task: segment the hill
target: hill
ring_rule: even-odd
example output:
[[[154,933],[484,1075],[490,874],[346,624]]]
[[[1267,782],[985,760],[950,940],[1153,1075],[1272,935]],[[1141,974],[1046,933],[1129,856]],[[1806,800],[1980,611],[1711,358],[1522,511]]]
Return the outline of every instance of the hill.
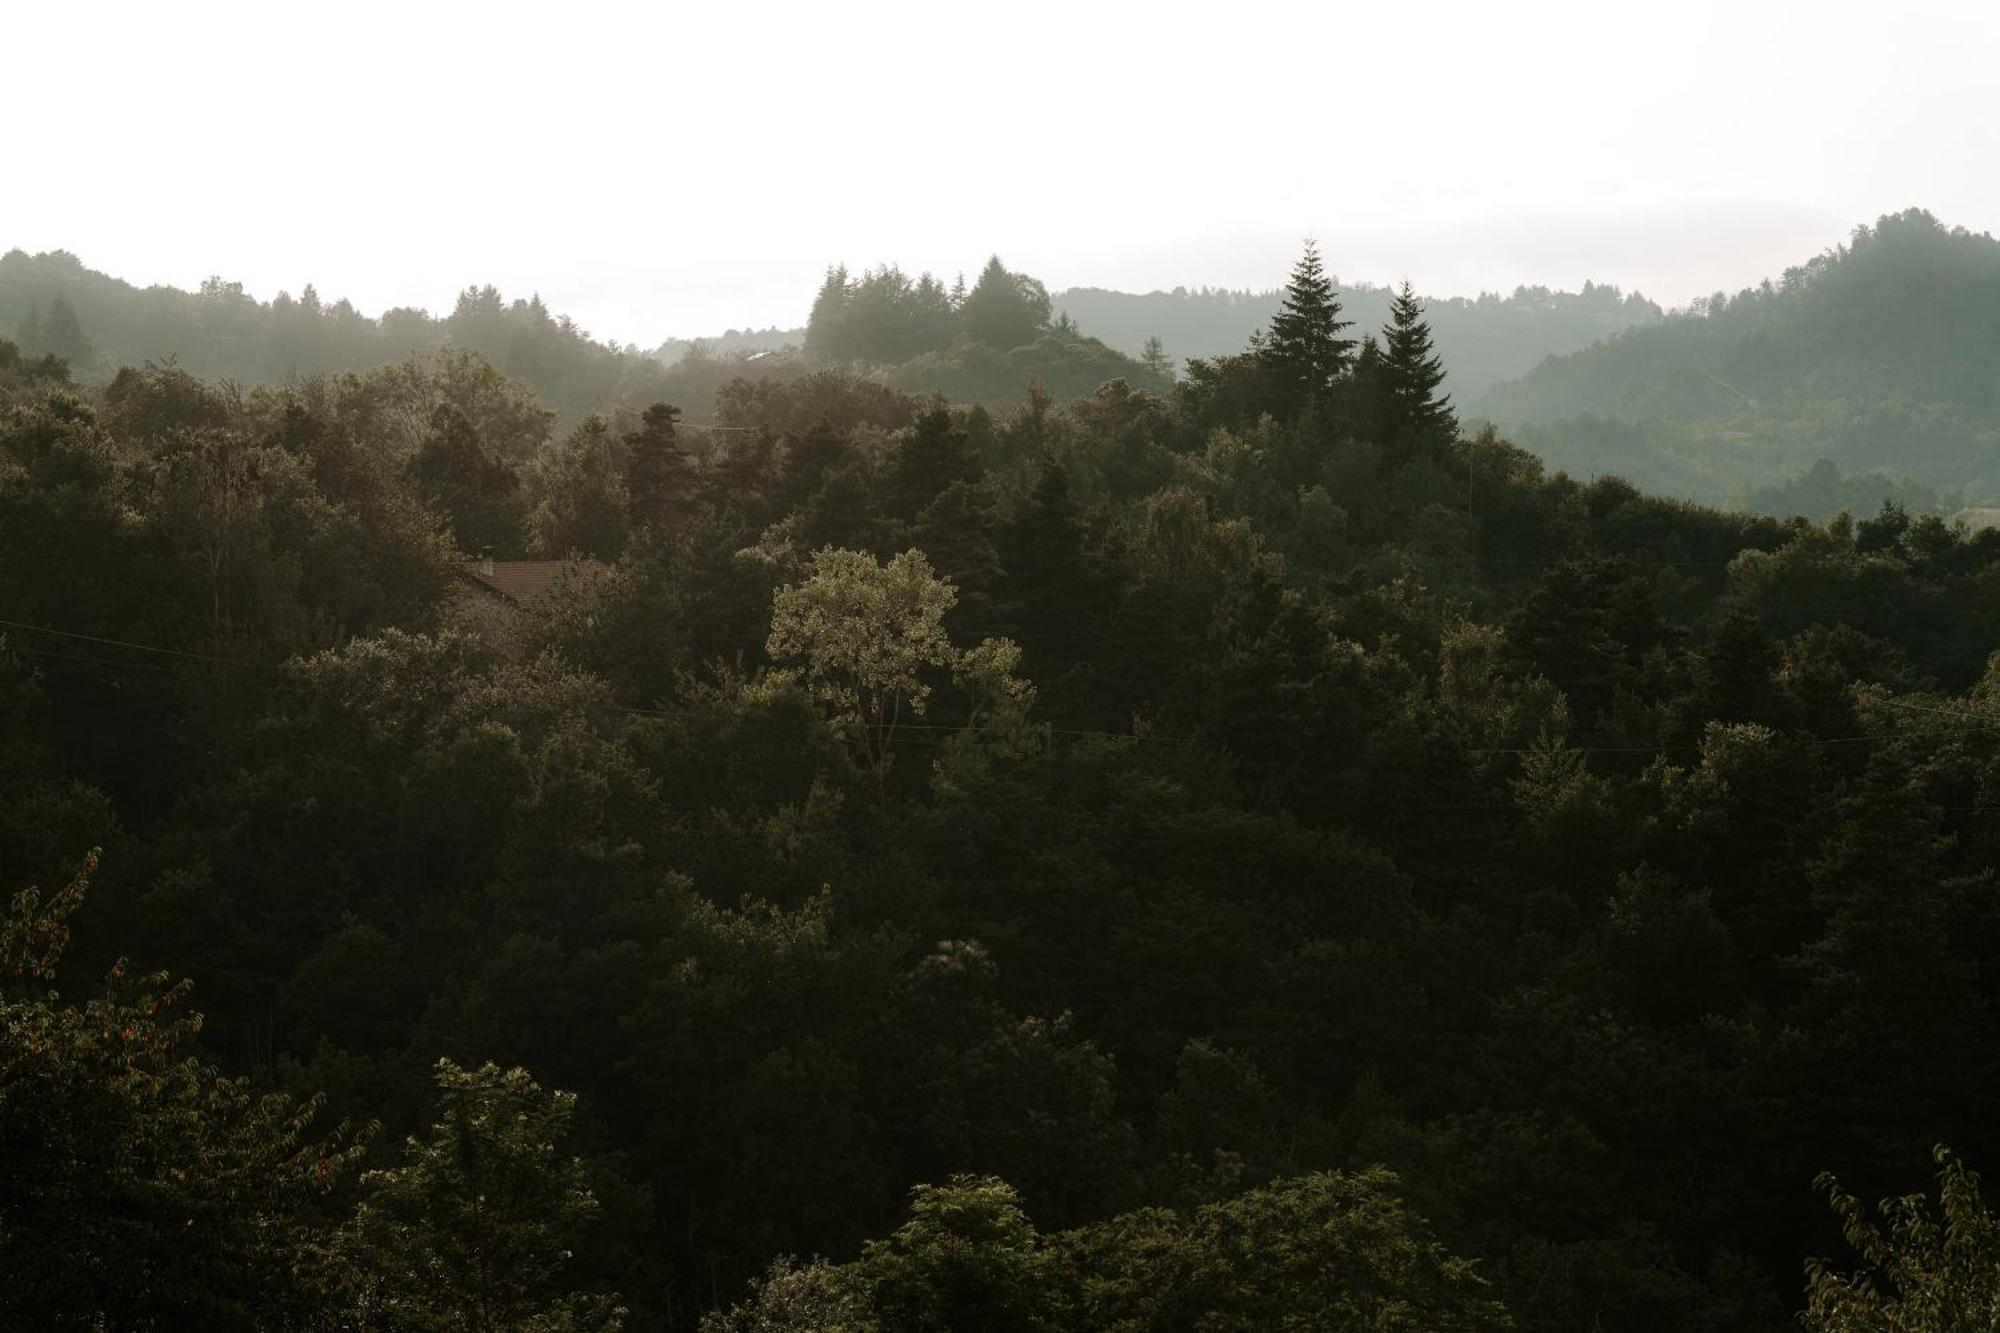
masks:
[[[794,380],[832,366],[860,373],[903,391],[998,404],[1027,401],[1032,382],[1057,401],[1084,395],[1119,377],[1144,387],[1164,388],[1164,377],[1052,316],[1039,282],[1003,272],[1006,281],[1029,283],[1027,304],[979,327],[963,326],[940,286],[925,291],[945,304],[943,324],[913,341],[897,332],[894,282],[915,286],[887,269],[856,282],[856,338],[812,341],[807,330],[732,330],[714,339],[669,340],[653,352],[595,339],[572,319],[552,312],[538,296],[509,300],[491,285],[465,288],[448,316],[400,307],[369,317],[345,300],[325,301],[312,286],[260,302],[237,283],[214,276],[192,292],[168,286],[140,287],[93,269],[65,250],[31,255],[17,248],[0,257],[0,328],[26,355],[61,355],[78,378],[107,378],[120,367],[173,360],[190,373],[247,386],[298,383],[322,375],[358,374],[444,350],[473,352],[529,388],[565,422],[598,410],[639,409],[656,400],[684,404],[691,422],[713,421],[716,391],[736,378]],[[890,308],[889,324],[868,322],[878,308]],[[979,290],[959,296],[980,310]]]
[[[1823,495],[1839,503],[1930,496],[1946,507],[2000,496],[2000,242],[1910,209],[1857,229],[1851,242],[1732,297],[1720,293],[1653,324],[1624,331],[1590,348],[1556,358],[1468,403],[1555,465],[1579,472],[1616,471],[1643,486],[1713,501],[1752,501],[1784,510],[1790,498]],[[1855,472],[1881,473],[1860,486],[1825,484]],[[1823,459],[1837,471],[1804,478]]]

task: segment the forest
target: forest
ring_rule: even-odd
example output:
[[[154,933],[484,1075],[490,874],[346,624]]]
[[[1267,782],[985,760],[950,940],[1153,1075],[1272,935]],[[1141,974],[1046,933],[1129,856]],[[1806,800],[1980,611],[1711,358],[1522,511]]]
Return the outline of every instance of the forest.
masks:
[[[993,262],[965,292],[891,270],[829,273],[795,369],[761,377],[711,357],[696,379],[475,292],[450,319],[492,320],[487,344],[326,314],[363,348],[268,380],[225,356],[130,361],[81,287],[0,351],[0,1076],[0,1327],[104,1329],[842,1331],[1939,1330],[1989,1327],[2000,1302],[2000,1236],[1975,1172],[2000,1158],[2000,535],[1894,506],[1783,519],[1654,496],[1609,473],[1581,481],[1459,415],[1424,305],[1407,283],[1362,324],[1308,246],[1267,323],[1240,347],[1161,374],[1069,328],[1040,285]],[[1668,318],[1586,357],[1679,346],[1693,325]],[[1814,296],[1897,231],[1887,227],[1800,281]],[[966,397],[872,369],[926,362]],[[1064,393],[1040,369],[1059,360],[1105,378]],[[1745,312],[1793,310],[1790,291],[1746,298]]]
[[[1550,465],[1580,472],[1615,472],[1649,490],[1825,519],[1846,506],[1865,513],[1885,501],[1944,512],[1992,505],[2000,491],[2000,242],[1911,209],[1856,229],[1850,242],[1733,296],[1721,291],[1655,323],[1629,328],[1583,350],[1550,359],[1521,378],[1479,395],[1473,406]]]

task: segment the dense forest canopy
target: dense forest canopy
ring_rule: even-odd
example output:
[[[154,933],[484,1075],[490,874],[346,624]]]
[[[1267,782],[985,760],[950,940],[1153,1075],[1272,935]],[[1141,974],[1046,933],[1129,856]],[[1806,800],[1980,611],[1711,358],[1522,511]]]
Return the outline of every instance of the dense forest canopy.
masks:
[[[67,300],[103,362],[84,380],[57,354],[0,341],[0,880],[17,887],[0,936],[0,1326],[119,1329],[1212,1330],[1783,1330],[1954,1330],[1990,1304],[2000,1242],[1967,1163],[2000,1161],[2000,537],[1894,508],[1814,522],[1720,511],[1553,471],[1491,430],[1463,432],[1426,306],[1404,285],[1377,320],[1307,252],[1257,336],[1167,382],[1113,378],[1077,398],[958,404],[888,383],[857,342],[782,377],[707,373],[713,397],[565,411],[456,338],[385,366],[255,385],[188,362],[126,365],[85,283]],[[1083,341],[998,261],[990,307],[893,272],[828,278],[829,311],[882,297],[897,356],[956,358]],[[460,313],[499,332],[538,317],[475,295]],[[528,596],[497,577],[526,555],[563,563]]]
[[[1471,403],[1551,464],[1579,472],[1617,472],[1650,489],[1719,501],[1746,500],[1762,510],[1829,516],[1843,507],[1872,508],[1887,496],[1920,508],[1991,504],[2000,497],[2000,242],[1913,209],[1856,229],[1852,241],[1734,296],[1719,292],[1688,309],[1543,364],[1516,382],[1500,385]]]

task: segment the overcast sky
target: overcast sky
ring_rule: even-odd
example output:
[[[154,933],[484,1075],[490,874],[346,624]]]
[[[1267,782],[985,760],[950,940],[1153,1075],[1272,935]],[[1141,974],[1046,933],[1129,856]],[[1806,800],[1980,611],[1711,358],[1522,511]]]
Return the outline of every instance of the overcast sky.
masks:
[[[799,325],[827,262],[971,271],[992,251],[1055,287],[1275,286],[1308,232],[1343,279],[1409,278],[1430,294],[1610,280],[1670,303],[1747,284],[1842,240],[1854,224],[1915,204],[1973,230],[2000,230],[2000,2],[1748,1],[1302,4],[950,3],[478,3],[37,4],[0,0],[8,147],[0,184],[0,248],[68,249],[115,276],[191,287],[216,272],[265,297],[311,283],[372,313],[392,304],[447,309],[461,286],[492,281],[510,296],[537,291],[599,336],[643,343],[737,326]]]

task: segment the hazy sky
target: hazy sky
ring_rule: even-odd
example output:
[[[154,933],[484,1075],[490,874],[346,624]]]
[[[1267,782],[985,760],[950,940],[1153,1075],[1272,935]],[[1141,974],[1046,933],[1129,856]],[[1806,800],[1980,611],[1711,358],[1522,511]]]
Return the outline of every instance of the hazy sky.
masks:
[[[991,251],[1056,287],[1275,286],[1307,232],[1345,279],[1410,278],[1430,293],[1611,280],[1671,303],[1753,281],[1843,239],[1855,223],[1914,204],[1976,230],[2000,230],[2000,0],[1887,4],[1750,0],[1315,4],[1013,3],[474,3],[37,4],[0,0],[10,139],[0,183],[0,248],[71,249],[92,266],[135,281],[191,286],[217,272],[266,297],[310,282],[371,312],[402,303],[444,310],[469,282],[543,297],[600,336],[642,342],[735,326],[800,323],[828,261],[970,271]]]

